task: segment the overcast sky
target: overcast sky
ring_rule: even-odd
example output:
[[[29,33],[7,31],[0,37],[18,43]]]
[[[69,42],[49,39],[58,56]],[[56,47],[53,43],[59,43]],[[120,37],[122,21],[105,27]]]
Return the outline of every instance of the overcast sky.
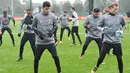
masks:
[[[32,0],[33,3],[41,3],[45,1],[53,1],[51,0]],[[72,3],[76,0],[68,0]],[[55,0],[58,1],[67,1],[65,0]],[[86,0],[81,0],[84,2]],[[21,1],[23,0],[19,0]]]

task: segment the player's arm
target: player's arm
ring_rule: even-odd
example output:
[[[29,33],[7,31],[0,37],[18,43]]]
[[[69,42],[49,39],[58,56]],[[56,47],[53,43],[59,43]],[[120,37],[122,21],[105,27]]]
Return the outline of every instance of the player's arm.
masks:
[[[91,25],[89,23],[89,18],[87,18],[84,23],[84,25],[83,25],[85,29],[87,29],[91,28]]]
[[[14,28],[15,26],[15,21],[14,17],[11,16],[11,20],[13,21]]]
[[[44,34],[40,31],[39,31],[37,27],[38,21],[38,20],[35,16],[34,18],[32,27],[36,35],[38,35],[41,40],[45,39],[44,38]]]
[[[67,19],[69,22],[73,20],[68,17],[70,16],[67,16]]]
[[[54,16],[53,21],[53,26],[52,30],[50,30],[48,34],[50,38],[51,36],[52,38],[52,36],[54,32],[58,26],[57,23],[57,21]]]
[[[126,24],[124,18],[122,16],[121,23],[122,27],[122,31],[124,31],[126,28]]]
[[[0,18],[0,36],[2,33],[2,20]]]
[[[60,24],[62,20],[62,16],[61,15],[58,19],[58,23]]]
[[[24,18],[21,23],[18,31],[18,37],[22,36],[21,35],[22,29],[25,22],[25,18]]]
[[[104,27],[104,23],[105,25],[104,21],[104,17],[102,16],[97,25],[98,25],[97,28],[98,30],[103,31]]]
[[[78,19],[78,15],[75,13],[73,14],[74,18],[73,22],[76,22]]]

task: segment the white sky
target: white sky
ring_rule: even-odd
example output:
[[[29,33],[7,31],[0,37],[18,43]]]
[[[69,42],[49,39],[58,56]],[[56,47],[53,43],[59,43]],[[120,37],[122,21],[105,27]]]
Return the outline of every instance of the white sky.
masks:
[[[45,1],[53,1],[51,0],[32,0],[33,3],[41,3]],[[68,0],[72,3],[76,0]],[[65,0],[55,0],[58,1],[67,1]],[[85,1],[83,0],[82,0],[83,2]]]

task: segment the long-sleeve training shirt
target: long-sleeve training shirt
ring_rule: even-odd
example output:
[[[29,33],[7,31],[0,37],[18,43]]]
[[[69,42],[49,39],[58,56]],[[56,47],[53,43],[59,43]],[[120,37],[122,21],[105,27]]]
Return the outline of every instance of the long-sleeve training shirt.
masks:
[[[46,45],[55,43],[54,36],[54,35],[51,37],[47,34],[50,33],[53,29],[57,27],[57,25],[56,21],[55,16],[52,15],[52,13],[50,13],[47,15],[45,15],[44,13],[40,13],[36,15],[35,15],[33,24],[33,28],[36,28],[38,32],[39,31],[44,35],[43,39],[44,38],[42,41],[39,37],[39,35],[42,35],[37,33],[36,32],[35,30],[36,36],[36,44],[39,45]]]
[[[63,28],[68,27],[68,23],[69,19],[68,15],[64,16],[65,15],[61,15],[59,19],[60,23],[61,21],[60,25],[61,23],[61,28]]]
[[[19,29],[18,33],[21,33],[22,31],[23,25],[24,27],[24,32],[29,33],[34,33],[34,31],[32,27],[33,20],[33,16],[26,16],[22,21],[22,22]],[[28,28],[29,26],[29,30]]]
[[[9,28],[10,26],[10,20],[14,20],[14,19],[11,15],[7,15],[5,18],[3,15],[1,17],[0,15],[0,19],[1,23],[0,21],[1,28]]]
[[[100,16],[96,18],[92,15],[94,14],[90,15],[89,15],[85,21],[84,26],[87,30],[87,37],[97,38],[101,38],[102,33],[101,32],[101,31],[97,29],[97,27],[101,18],[101,16]],[[87,24],[88,26],[90,23],[91,27],[92,28],[87,28]]]
[[[123,29],[125,28],[126,24],[122,15],[120,14],[119,13],[114,16],[110,15],[110,13],[104,15],[103,16],[99,23],[99,26],[103,28],[104,27],[110,28],[109,29],[107,33],[104,33],[103,43],[104,42],[115,44],[121,43],[121,39],[119,40],[117,40],[116,33],[118,30]]]
[[[78,16],[76,12],[74,11],[73,10],[72,15],[73,17],[74,15],[74,19],[72,16],[72,19],[73,25],[71,26],[79,26]]]

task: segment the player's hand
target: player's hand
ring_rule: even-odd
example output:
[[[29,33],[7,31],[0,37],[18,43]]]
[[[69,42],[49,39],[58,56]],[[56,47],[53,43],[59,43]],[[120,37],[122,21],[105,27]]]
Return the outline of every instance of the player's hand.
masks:
[[[91,24],[89,24],[88,23],[87,28],[91,28]]]
[[[30,26],[26,26],[28,27],[26,28],[30,30],[32,28]]]
[[[45,40],[44,39],[43,35],[39,35],[39,37],[41,40]]]
[[[18,37],[21,37],[21,33],[18,33]]]
[[[48,36],[51,37],[52,37],[53,33],[48,33]]]
[[[111,29],[107,27],[103,27],[105,28],[102,28],[102,32],[105,33],[110,33]]]

